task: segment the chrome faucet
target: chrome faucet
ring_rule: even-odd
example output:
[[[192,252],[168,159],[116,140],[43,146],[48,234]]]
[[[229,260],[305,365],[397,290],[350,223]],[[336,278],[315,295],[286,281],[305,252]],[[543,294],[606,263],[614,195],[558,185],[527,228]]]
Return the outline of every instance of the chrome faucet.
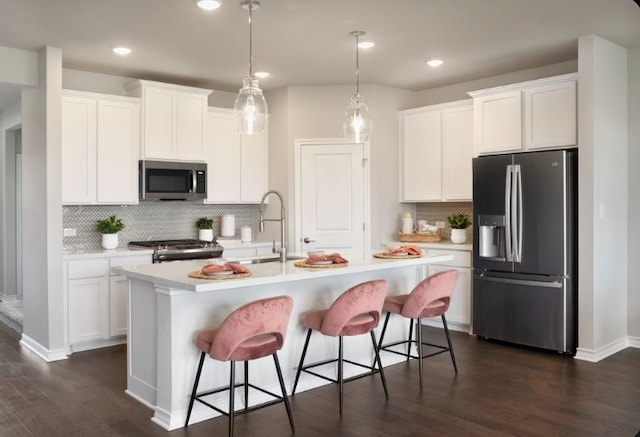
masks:
[[[259,229],[260,233],[264,231],[264,222],[269,221],[275,221],[280,222],[281,226],[281,239],[280,248],[278,251],[275,247],[275,239],[274,242],[273,253],[280,253],[280,262],[282,263],[286,262],[287,256],[286,252],[285,235],[285,221],[286,219],[285,206],[282,194],[276,190],[270,190],[263,195],[260,206],[259,210],[260,214]],[[264,204],[265,200],[270,194],[275,194],[279,199],[281,207],[281,212],[280,219],[265,219],[263,213]]]

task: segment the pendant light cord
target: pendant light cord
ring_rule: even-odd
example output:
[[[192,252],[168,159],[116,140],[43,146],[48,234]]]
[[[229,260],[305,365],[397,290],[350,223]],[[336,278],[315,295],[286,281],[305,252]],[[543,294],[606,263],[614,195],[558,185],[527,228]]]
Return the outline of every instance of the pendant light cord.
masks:
[[[355,36],[356,42],[356,94],[359,94],[359,46],[358,48],[359,40],[359,35],[357,32]]]
[[[252,12],[253,6],[250,2],[248,5],[249,15],[249,77],[253,79],[252,70]]]

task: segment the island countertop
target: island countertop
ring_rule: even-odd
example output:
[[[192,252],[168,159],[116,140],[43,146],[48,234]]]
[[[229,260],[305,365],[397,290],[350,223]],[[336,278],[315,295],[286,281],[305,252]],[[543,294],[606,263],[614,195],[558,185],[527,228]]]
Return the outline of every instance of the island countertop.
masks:
[[[452,255],[423,256],[418,258],[396,259],[381,259],[373,256],[377,251],[366,252],[344,255],[349,262],[345,267],[333,266],[329,268],[316,268],[296,267],[294,259],[283,264],[278,261],[247,265],[251,272],[251,276],[235,279],[200,279],[188,277],[189,272],[200,270],[205,264],[220,262],[242,262],[246,259],[237,258],[183,261],[165,263],[128,266],[120,266],[112,268],[112,272],[170,288],[196,292],[204,292],[278,283],[326,277],[396,268],[400,265],[408,267],[452,260]],[[291,254],[291,256],[299,256],[303,258],[304,254]]]

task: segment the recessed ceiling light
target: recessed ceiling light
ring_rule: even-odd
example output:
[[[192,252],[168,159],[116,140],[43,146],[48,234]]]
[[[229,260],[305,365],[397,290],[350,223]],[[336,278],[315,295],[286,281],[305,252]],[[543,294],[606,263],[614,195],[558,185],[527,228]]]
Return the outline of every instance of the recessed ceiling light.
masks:
[[[223,1],[217,0],[195,0],[195,2],[199,8],[206,10],[213,10],[217,9],[221,6],[222,2]]]
[[[358,47],[362,49],[367,49],[371,48],[375,46],[375,43],[371,41],[363,41],[358,43]]]
[[[255,76],[259,78],[265,78],[270,76],[270,73],[265,71],[257,71],[259,72],[255,72],[254,75]]]
[[[120,46],[122,47],[115,47],[113,48],[113,52],[119,55],[127,55],[131,53],[131,49],[124,47]]]
[[[443,60],[439,59],[432,59],[427,61],[427,65],[431,67],[438,67],[442,65],[443,64]]]

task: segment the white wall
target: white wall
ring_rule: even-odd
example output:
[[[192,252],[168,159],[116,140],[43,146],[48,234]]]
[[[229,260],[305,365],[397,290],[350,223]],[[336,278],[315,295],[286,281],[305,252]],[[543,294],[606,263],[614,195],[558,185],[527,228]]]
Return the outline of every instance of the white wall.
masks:
[[[16,203],[15,196],[15,129],[21,125],[21,108],[19,100],[7,106],[0,113],[0,182],[0,240],[0,299],[14,299],[18,296],[16,270],[15,208]]]
[[[596,36],[580,37],[579,46],[579,71],[578,98],[579,103],[578,138],[580,147],[579,158],[579,333],[578,357],[594,361],[627,346],[627,333],[628,267],[627,262],[628,214],[627,205],[628,193],[627,162],[628,145],[627,128],[627,54],[625,49]]]
[[[61,111],[62,79],[62,58],[60,49],[46,47],[39,54],[39,87],[24,88],[22,93],[23,145],[23,193],[24,265],[30,274],[24,275],[24,319],[22,343],[30,347],[48,361],[66,357],[64,347],[64,320],[62,282],[62,233],[61,174]]]
[[[0,82],[11,84],[29,86],[37,86],[39,82],[38,69],[38,52],[22,50],[0,46]]]
[[[640,347],[640,269],[636,268],[640,265],[640,215],[640,166],[640,46],[628,51],[629,68],[628,72],[629,84],[629,113],[629,152],[628,157],[629,195],[628,199],[629,203],[628,256],[629,275],[628,284],[629,289],[628,312],[628,326],[629,336],[634,337],[630,340],[636,347]]]

